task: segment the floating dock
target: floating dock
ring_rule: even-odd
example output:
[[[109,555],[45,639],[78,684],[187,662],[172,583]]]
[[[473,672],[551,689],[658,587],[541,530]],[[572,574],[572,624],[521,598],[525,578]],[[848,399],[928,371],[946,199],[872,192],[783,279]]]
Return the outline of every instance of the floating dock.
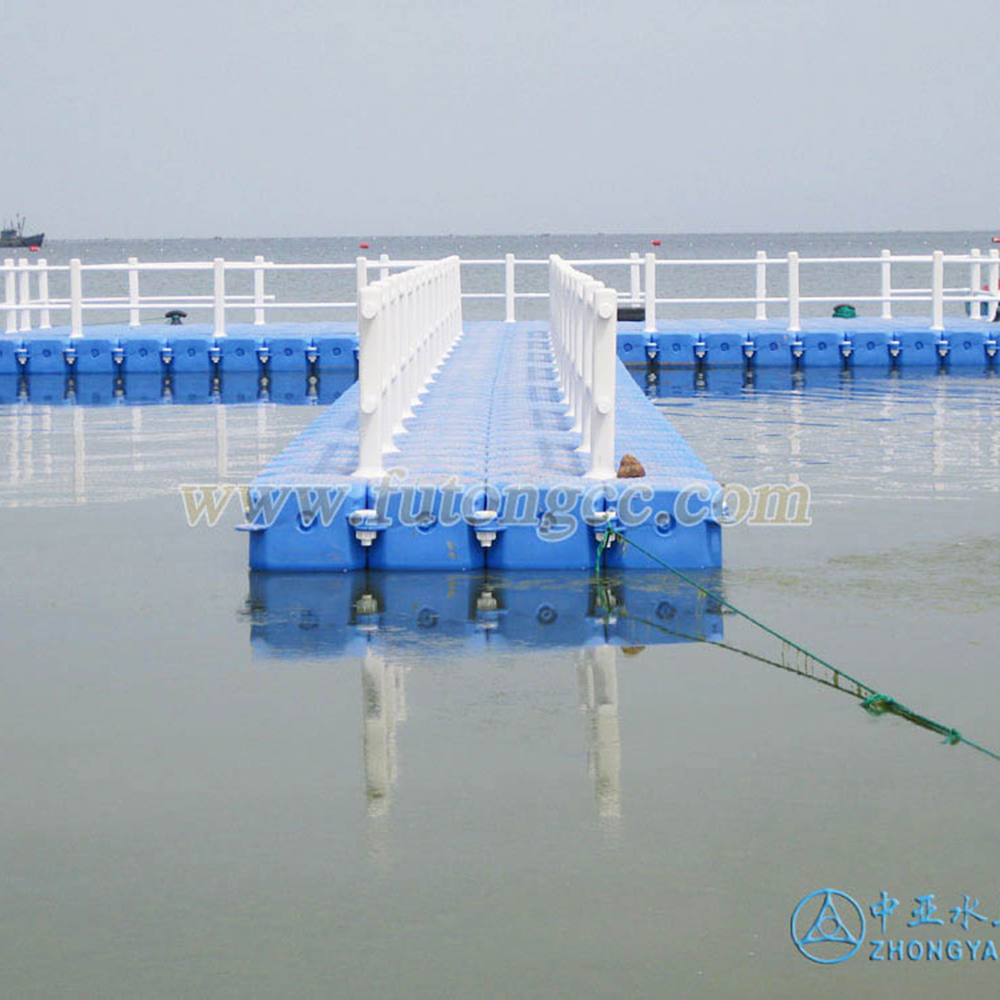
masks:
[[[804,319],[801,331],[790,333],[784,320],[708,319],[657,320],[655,332],[646,331],[642,322],[618,322],[617,355],[627,365],[671,368],[773,370],[929,368],[996,369],[1000,334],[995,325],[960,317],[947,317],[943,331],[932,331],[923,317],[907,317],[892,319]],[[53,374],[186,375],[306,375],[324,372],[356,372],[358,339],[356,322],[287,323],[231,325],[226,336],[215,336],[211,324],[120,326],[90,326],[83,337],[72,337],[68,326],[0,337],[0,376]]]
[[[552,345],[544,323],[468,323],[402,435],[383,477],[359,480],[358,384],[354,385],[265,468],[250,489],[264,509],[250,526],[250,566],[257,570],[318,571],[370,569],[445,570],[589,569],[594,566],[599,535],[616,516],[642,521],[628,527],[628,537],[679,567],[718,567],[721,563],[721,528],[704,506],[720,488],[709,471],[617,361],[615,455],[634,454],[647,471],[643,479],[587,479],[588,464],[560,393]],[[648,559],[634,549],[614,544],[607,553],[607,566],[651,569]],[[706,509],[698,524],[680,525],[674,513],[686,489],[693,497],[688,507]]]

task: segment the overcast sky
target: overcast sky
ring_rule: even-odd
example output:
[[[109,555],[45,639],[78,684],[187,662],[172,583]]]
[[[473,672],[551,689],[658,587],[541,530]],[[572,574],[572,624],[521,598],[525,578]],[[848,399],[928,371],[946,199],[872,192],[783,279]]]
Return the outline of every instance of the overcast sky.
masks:
[[[20,210],[52,237],[580,232],[702,232],[992,228],[1000,226],[999,17],[992,5],[952,5],[924,0],[527,0],[367,0],[268,0],[118,0],[4,0],[2,8],[4,86],[0,216]]]

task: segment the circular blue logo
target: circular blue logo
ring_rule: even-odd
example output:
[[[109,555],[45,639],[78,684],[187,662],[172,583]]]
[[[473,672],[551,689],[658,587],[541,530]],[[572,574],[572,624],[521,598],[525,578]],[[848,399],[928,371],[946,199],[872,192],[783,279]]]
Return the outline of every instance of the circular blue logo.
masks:
[[[792,912],[790,926],[793,943],[804,957],[819,964],[837,964],[851,958],[859,949],[864,939],[866,924],[862,909],[852,897],[839,890],[824,887],[803,897]]]

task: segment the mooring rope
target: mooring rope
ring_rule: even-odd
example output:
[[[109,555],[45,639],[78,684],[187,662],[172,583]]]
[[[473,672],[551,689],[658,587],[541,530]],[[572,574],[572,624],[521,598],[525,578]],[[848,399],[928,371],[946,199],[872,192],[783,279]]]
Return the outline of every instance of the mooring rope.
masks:
[[[949,745],[964,744],[1000,762],[999,754],[965,737],[956,729],[915,711],[813,653],[702,585],[622,534],[609,528],[603,532],[598,544],[595,567],[596,576],[600,582],[603,561],[607,548],[614,542],[631,547],[706,596],[798,652],[855,685],[861,706],[871,715],[894,714],[944,737],[943,742]],[[737,648],[726,646],[736,651],[781,668],[786,666]],[[703,637],[689,637],[701,641],[708,641]],[[673,630],[663,628],[667,633]],[[861,692],[868,693],[863,698]]]

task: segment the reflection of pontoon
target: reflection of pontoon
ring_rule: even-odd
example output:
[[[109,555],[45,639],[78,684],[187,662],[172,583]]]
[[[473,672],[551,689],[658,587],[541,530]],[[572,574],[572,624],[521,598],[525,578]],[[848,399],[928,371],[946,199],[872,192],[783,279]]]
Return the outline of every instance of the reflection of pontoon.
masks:
[[[364,655],[370,648],[385,652],[460,652],[484,649],[574,648],[606,644],[627,647],[697,640],[722,641],[721,607],[669,574],[633,572],[603,578],[599,585],[589,574],[565,573],[556,575],[459,573],[250,574],[251,639],[257,656],[307,656]],[[716,586],[716,575],[703,575],[707,587]]]
[[[255,654],[276,657],[360,656],[366,797],[370,818],[385,816],[396,780],[397,726],[406,718],[405,665],[421,653],[456,655],[485,650],[576,649],[580,705],[587,718],[587,756],[601,822],[614,822],[620,814],[621,753],[618,710],[617,656],[651,644],[697,640],[722,642],[721,608],[669,574],[636,572],[599,581],[583,574],[488,576],[484,574],[360,573],[348,575],[251,574],[248,610]]]

